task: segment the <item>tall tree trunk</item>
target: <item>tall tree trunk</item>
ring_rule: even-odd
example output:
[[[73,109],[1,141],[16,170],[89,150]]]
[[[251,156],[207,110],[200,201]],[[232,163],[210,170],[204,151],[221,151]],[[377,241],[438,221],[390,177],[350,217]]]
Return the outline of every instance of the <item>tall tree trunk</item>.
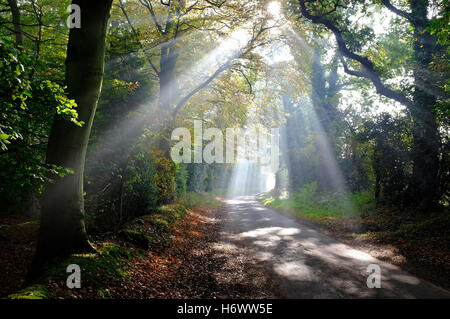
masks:
[[[410,109],[414,124],[413,132],[414,138],[412,156],[413,164],[414,162],[412,181],[410,187],[410,196],[409,201],[413,203],[420,209],[430,208],[437,205],[439,182],[438,176],[439,166],[439,148],[440,142],[437,123],[433,108],[437,101],[436,97],[427,92],[426,88],[431,79],[431,75],[430,64],[433,59],[433,53],[436,47],[436,43],[433,37],[427,30],[429,22],[427,17],[428,1],[422,0],[412,0],[410,3],[411,10],[414,20],[413,24],[415,41],[414,46],[414,58],[415,62],[414,75],[415,84],[414,97],[414,106]]]
[[[322,127],[326,134],[328,135],[331,123],[330,117],[327,111],[327,98],[325,73],[321,62],[321,57],[320,48],[316,47],[313,54],[311,82],[312,86],[311,99],[314,109],[317,115]]]
[[[16,44],[19,45],[23,45],[23,35],[21,23],[20,11],[17,4],[17,0],[8,0],[8,4],[9,4],[12,16],[12,20],[14,28],[14,32],[16,40]]]
[[[335,191],[340,190],[341,185],[337,184],[335,173],[335,168],[330,166],[332,163],[336,163],[336,156],[334,148],[336,136],[332,132],[333,127],[335,120],[335,106],[332,101],[335,96],[340,90],[337,86],[338,76],[334,65],[329,77],[325,77],[325,71],[321,61],[321,55],[320,48],[316,47],[313,54],[311,83],[312,89],[311,99],[317,118],[317,124],[315,128],[316,141],[316,145],[318,153],[318,185],[321,190],[331,190]]]
[[[102,85],[104,66],[105,42],[108,21],[112,0],[75,0],[71,3],[81,6],[81,29],[70,29],[66,63],[66,83],[69,96],[77,102],[79,119],[85,123],[81,128],[59,116],[56,116],[50,134],[47,152],[47,163],[65,167],[73,169],[74,173],[62,178],[57,178],[54,182],[47,185],[43,196],[41,222],[37,250],[28,279],[39,273],[44,263],[56,257],[63,257],[71,253],[93,250],[88,240],[85,228],[84,216],[83,179],[86,149]]]
[[[159,116],[161,117],[160,128],[159,127],[160,135],[160,149],[169,159],[170,153],[170,127],[172,124],[173,119],[172,112],[172,106],[174,102],[174,94],[175,88],[174,83],[176,62],[178,57],[174,47],[171,45],[163,44],[161,49],[160,68],[159,79],[160,77],[160,91],[158,107]]]

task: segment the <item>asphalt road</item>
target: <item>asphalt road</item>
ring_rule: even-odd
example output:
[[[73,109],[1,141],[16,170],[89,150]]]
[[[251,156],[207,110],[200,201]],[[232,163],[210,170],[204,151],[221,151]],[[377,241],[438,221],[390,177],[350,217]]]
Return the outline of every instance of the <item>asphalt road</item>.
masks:
[[[305,226],[298,222],[260,204],[254,196],[243,196],[226,200],[228,214],[226,223],[223,228],[223,239],[233,245],[246,246],[256,253],[256,258],[266,261],[275,273],[285,297],[290,298],[450,298],[450,293],[428,282],[411,275],[395,266],[386,263]],[[368,288],[367,279],[374,272],[368,272],[369,265],[378,265],[381,272],[380,280],[381,288]],[[370,282],[376,282],[372,275]]]

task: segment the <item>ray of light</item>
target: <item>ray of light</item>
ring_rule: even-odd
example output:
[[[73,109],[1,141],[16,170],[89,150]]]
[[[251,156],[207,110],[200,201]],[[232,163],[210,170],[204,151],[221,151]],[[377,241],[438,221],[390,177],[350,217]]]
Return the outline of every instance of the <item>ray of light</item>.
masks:
[[[116,125],[114,132],[120,132],[119,134],[108,131],[103,133],[98,137],[107,147],[91,150],[89,158],[92,162],[105,156],[109,156],[115,150],[119,150],[123,144],[140,136],[145,128],[150,129],[155,128],[161,123],[155,123],[153,115],[156,109],[159,97],[156,96],[151,99],[140,104],[133,112],[133,114],[128,114],[126,118]],[[188,82],[189,79],[199,79],[199,74],[206,76],[212,73],[216,69],[218,64],[241,48],[240,46],[248,40],[246,33],[239,28],[228,37],[219,39],[215,48],[203,56],[199,61],[192,63],[193,66],[173,79],[166,90],[168,92],[177,88],[177,83]],[[162,94],[168,94],[163,91]]]

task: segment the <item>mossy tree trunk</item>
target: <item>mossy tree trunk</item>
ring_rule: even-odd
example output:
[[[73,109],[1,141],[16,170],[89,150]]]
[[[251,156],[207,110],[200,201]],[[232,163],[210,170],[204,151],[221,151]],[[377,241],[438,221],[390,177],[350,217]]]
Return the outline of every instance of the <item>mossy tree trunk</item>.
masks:
[[[71,3],[81,6],[81,29],[74,28],[70,30],[67,50],[66,69],[66,80],[67,90],[70,98],[75,100],[78,106],[79,119],[85,123],[82,127],[77,126],[60,116],[55,116],[49,139],[46,162],[71,169],[75,172],[62,178],[57,178],[54,182],[47,185],[43,195],[41,221],[37,250],[29,276],[29,279],[39,273],[44,263],[54,258],[63,257],[71,253],[93,250],[86,233],[84,219],[83,180],[85,158],[89,137],[102,85],[104,66],[105,42],[108,22],[112,0],[75,0]]]

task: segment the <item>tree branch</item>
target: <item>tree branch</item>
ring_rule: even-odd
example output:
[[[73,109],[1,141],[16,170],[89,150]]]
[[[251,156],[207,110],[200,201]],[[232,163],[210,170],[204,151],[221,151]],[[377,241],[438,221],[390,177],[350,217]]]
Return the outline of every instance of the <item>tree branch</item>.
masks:
[[[137,33],[126,11],[123,3],[122,0],[119,0],[119,5],[116,4],[121,10],[125,17],[135,37],[136,35],[137,37]]]
[[[374,68],[374,64],[367,58],[359,55],[349,50],[340,30],[332,21],[322,16],[317,16],[310,13],[306,6],[306,2],[312,2],[312,0],[299,0],[300,8],[303,16],[315,24],[319,24],[323,25],[333,33],[337,42],[339,51],[343,56],[360,63],[362,67],[362,71],[357,71],[349,69],[342,57],[341,61],[343,62],[345,72],[350,75],[368,79],[372,82],[376,89],[377,93],[386,97],[394,100],[408,107],[411,107],[413,103],[407,96],[399,92],[394,91],[383,84],[379,75]]]
[[[390,0],[381,0],[381,2],[387,9],[396,14],[406,19],[411,22],[413,22],[415,21],[412,15],[412,14],[409,13],[405,11],[399,9],[393,6]]]
[[[237,69],[237,73],[238,71],[244,78],[249,86],[249,93],[252,94],[253,92],[253,87],[251,82],[243,70],[239,69]]]
[[[151,3],[151,0],[139,0],[140,4],[147,8],[150,13],[153,20],[157,29],[162,36],[164,33],[164,31],[160,24],[154,11],[153,7]]]

